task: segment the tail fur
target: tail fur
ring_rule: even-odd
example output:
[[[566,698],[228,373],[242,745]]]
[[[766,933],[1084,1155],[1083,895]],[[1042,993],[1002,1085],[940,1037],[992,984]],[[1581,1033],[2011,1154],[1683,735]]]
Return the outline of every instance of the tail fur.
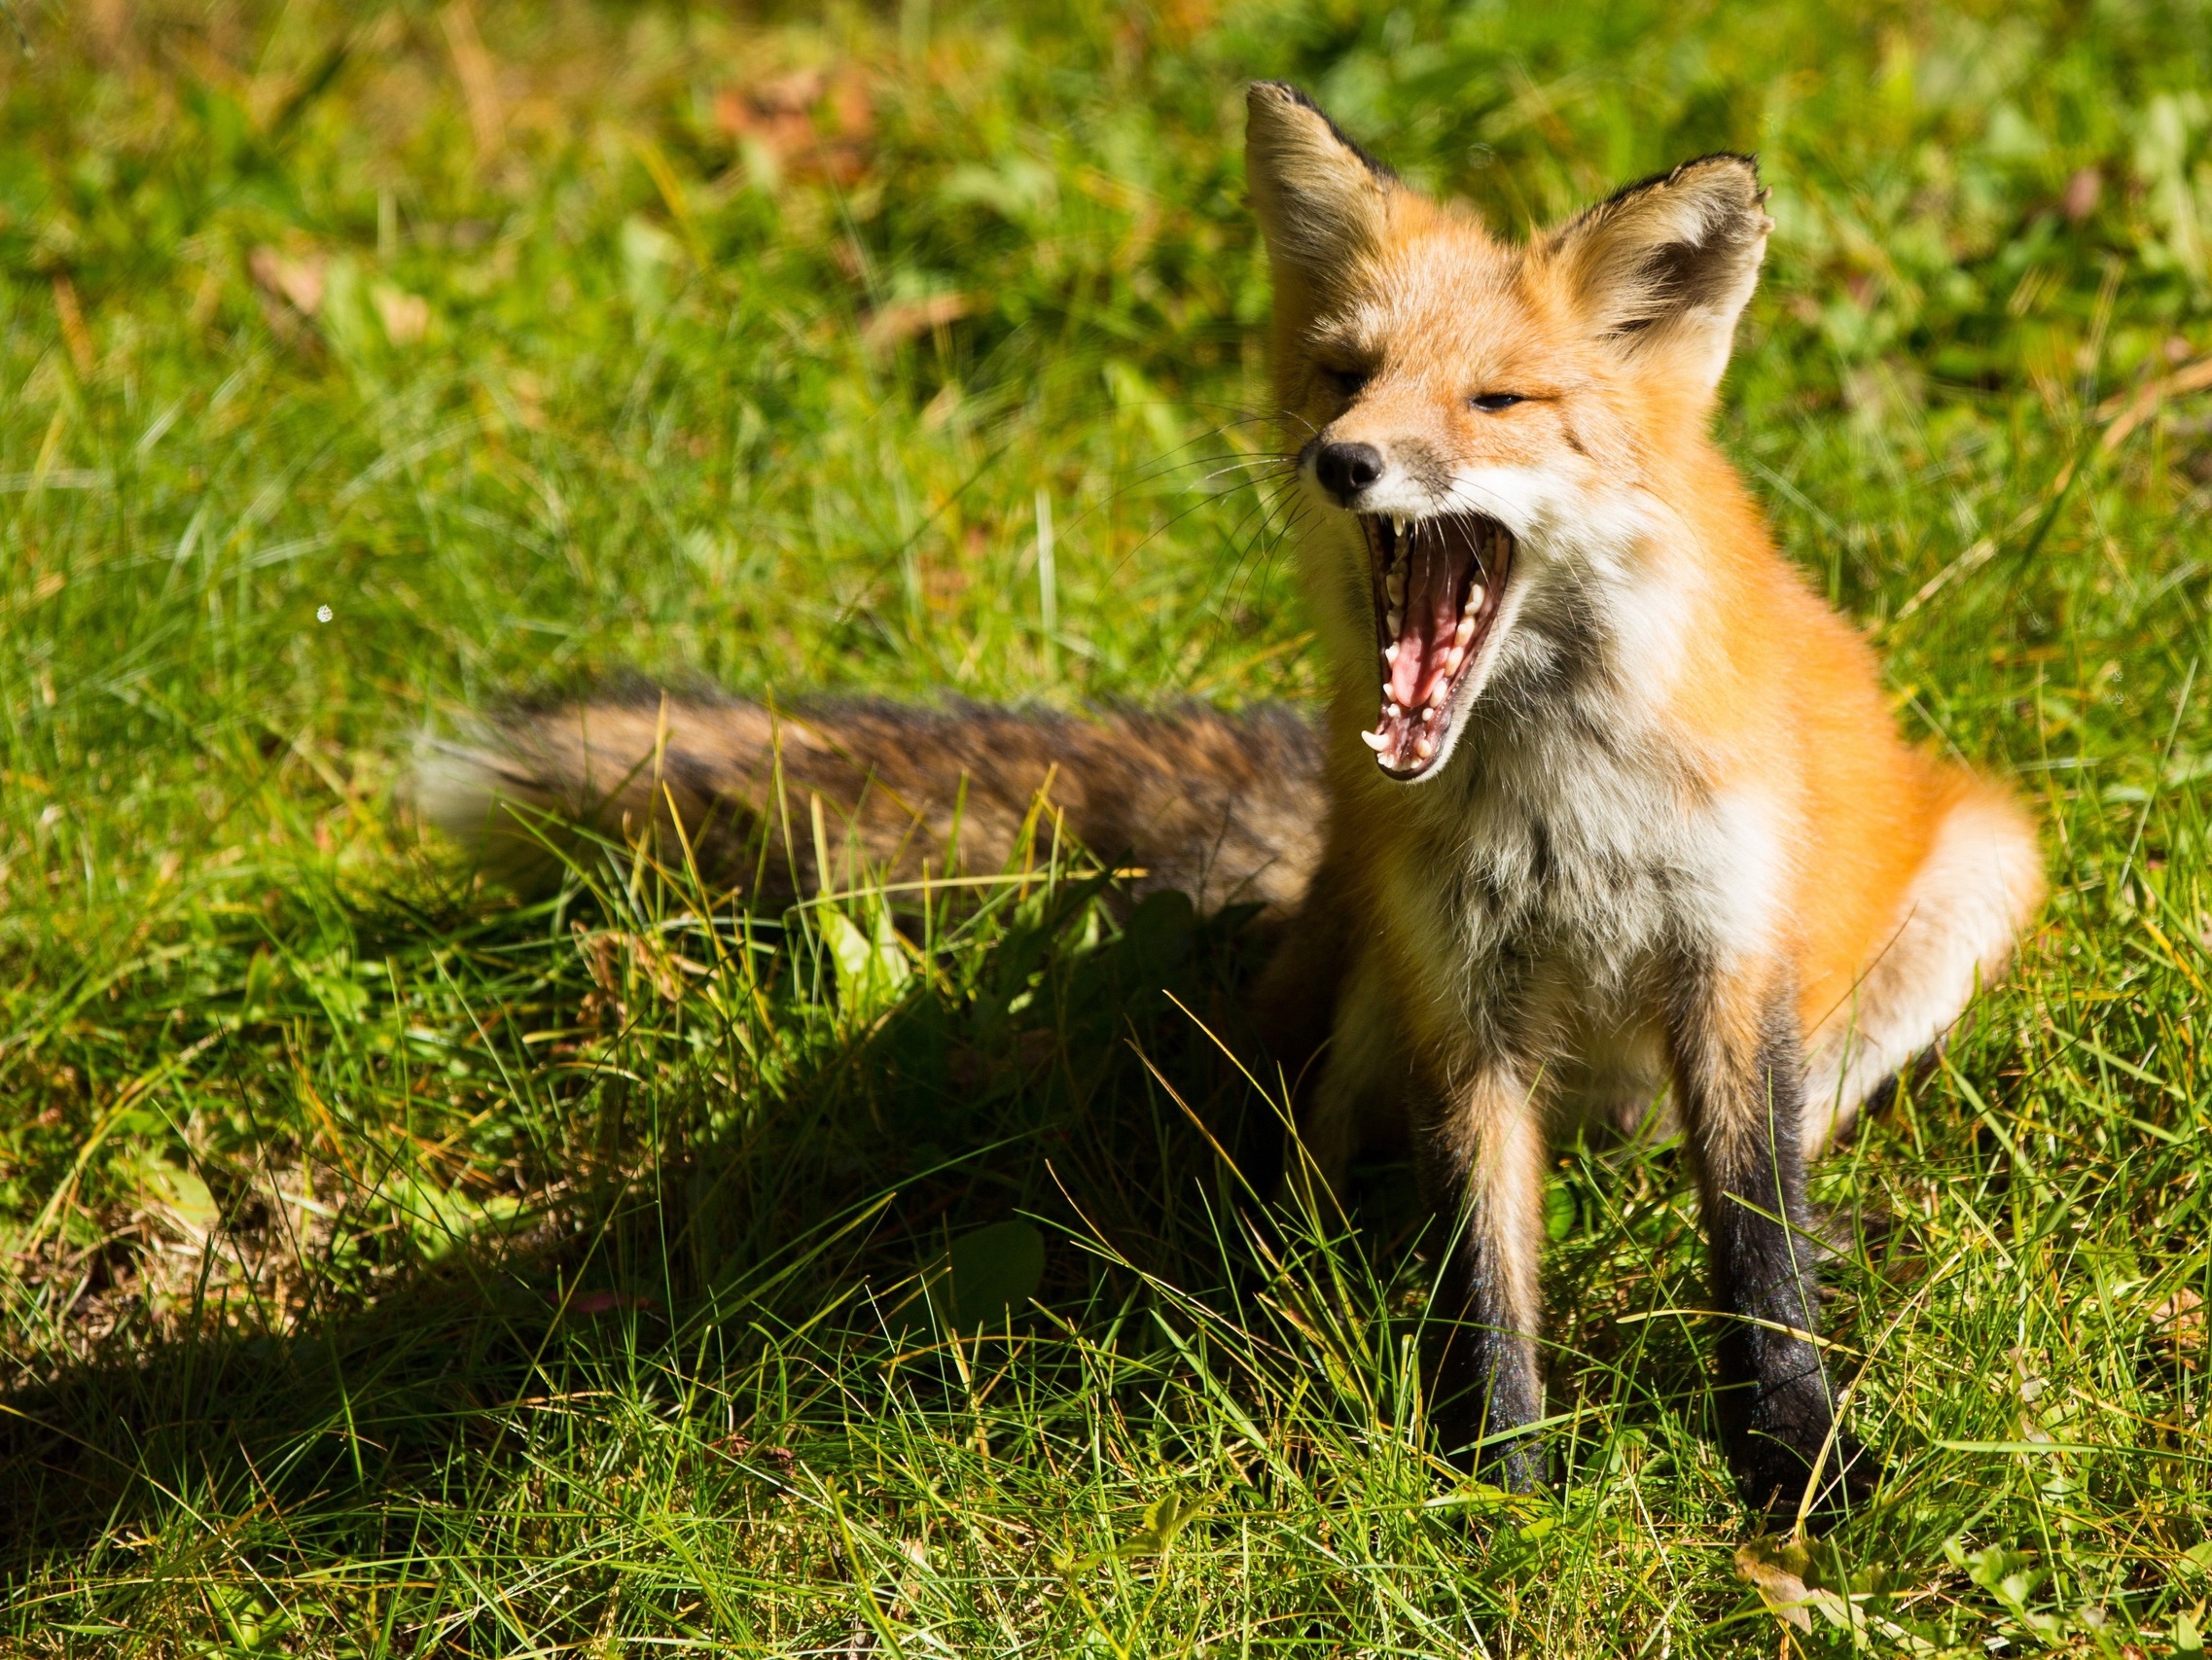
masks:
[[[1040,795],[1062,830],[1096,857],[1133,869],[1132,891],[1182,890],[1203,912],[1245,901],[1283,917],[1301,902],[1321,850],[1325,814],[1317,736],[1293,711],[1271,705],[1234,718],[1196,704],[1159,713],[1111,711],[1084,718],[969,704],[917,707],[875,701],[818,701],[782,711],[740,699],[643,691],[548,707],[518,707],[493,720],[474,744],[437,746],[416,771],[413,797],[425,817],[475,850],[487,865],[520,887],[542,883],[557,866],[547,837],[564,823],[625,840],[651,834],[661,857],[680,864],[687,843],[706,879],[767,904],[821,891],[811,797],[820,798],[833,865],[855,853],[870,876],[900,882],[965,871],[985,875],[1007,867]]]

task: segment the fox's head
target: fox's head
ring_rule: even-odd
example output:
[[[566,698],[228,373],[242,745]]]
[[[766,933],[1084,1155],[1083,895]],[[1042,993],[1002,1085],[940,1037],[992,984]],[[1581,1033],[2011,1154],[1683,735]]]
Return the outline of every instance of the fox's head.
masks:
[[[1469,209],[1423,198],[1352,142],[1300,91],[1264,82],[1249,89],[1248,183],[1273,265],[1276,395],[1324,525],[1306,541],[1323,628],[1338,657],[1372,666],[1378,714],[1364,737],[1386,777],[1409,783],[1441,774],[1473,708],[1504,665],[1540,664],[1561,618],[1584,615],[1601,588],[1634,585],[1641,551],[1704,467],[1706,419],[1771,228],[1753,161],[1716,155],[1633,186],[1525,244],[1495,238]]]

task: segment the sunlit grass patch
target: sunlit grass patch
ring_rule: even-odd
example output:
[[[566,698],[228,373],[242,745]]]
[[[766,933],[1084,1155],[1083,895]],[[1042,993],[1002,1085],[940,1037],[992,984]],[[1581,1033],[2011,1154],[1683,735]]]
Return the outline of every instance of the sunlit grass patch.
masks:
[[[2212,1620],[2202,1013],[2212,983],[2206,830],[2212,20],[2198,4],[1927,9],[945,7],[792,17],[465,0],[425,7],[18,5],[32,56],[0,42],[0,1169],[5,1641],[29,1653],[1042,1652],[2190,1654]],[[1277,1081],[1239,1067],[1236,1000],[1265,942],[1244,923],[1127,896],[1047,825],[1017,867],[918,896],[857,865],[785,912],[746,912],[674,859],[588,845],[552,897],[506,896],[412,822],[400,782],[418,745],[502,696],[623,670],[784,697],[816,688],[1045,700],[1311,695],[1260,350],[1266,278],[1241,203],[1239,80],[1294,78],[1418,183],[1463,194],[1511,233],[1697,152],[1758,151],[1778,230],[1724,400],[1724,437],[1812,583],[1876,638],[1908,729],[2017,780],[2045,822],[2054,896],[2013,981],[1816,1179],[1844,1243],[1825,1273],[1837,1371],[1890,1473],[1876,1505],[1812,1555],[1753,1549],[1715,1444],[1694,1196],[1670,1146],[1563,1148],[1549,1189],[1552,1496],[1509,1502],[1438,1465],[1415,1360],[1432,1265],[1401,1166],[1362,1167],[1350,1216],[1259,1207]]]

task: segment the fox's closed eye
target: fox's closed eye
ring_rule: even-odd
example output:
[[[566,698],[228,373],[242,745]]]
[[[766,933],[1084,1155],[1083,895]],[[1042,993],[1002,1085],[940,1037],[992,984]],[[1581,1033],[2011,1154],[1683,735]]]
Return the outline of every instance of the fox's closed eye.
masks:
[[[1348,399],[1357,397],[1369,382],[1372,373],[1364,369],[1338,369],[1323,367],[1320,372],[1324,380],[1342,396]]]
[[[1507,393],[1487,393],[1469,398],[1471,407],[1483,412],[1494,412],[1505,409],[1524,401],[1522,395]]]

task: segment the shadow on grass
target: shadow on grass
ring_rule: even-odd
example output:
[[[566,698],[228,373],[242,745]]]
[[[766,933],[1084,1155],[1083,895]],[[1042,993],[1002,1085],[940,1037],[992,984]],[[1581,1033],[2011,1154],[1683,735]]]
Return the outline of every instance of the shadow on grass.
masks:
[[[543,1630],[583,1641],[598,1616],[545,1587],[600,1573],[626,1547],[579,1543],[596,1508],[660,1503],[727,1529],[722,1549],[775,1536],[779,1505],[857,1505],[890,1539],[927,1491],[991,1491],[1014,1517],[1070,1501],[1068,1460],[1203,1459],[1205,1443],[1266,1444],[1249,1476],[1288,1507],[1377,1503],[1416,1518],[1448,1482],[1427,1450],[1418,1360],[1430,1272],[1409,1171],[1382,1163],[1360,1176],[1349,1227],[1259,1211],[1281,1151],[1280,1116],[1234,1055],[1253,1051],[1241,1001],[1272,940],[1250,917],[1198,918],[1171,893],[1124,907],[1096,881],[1058,880],[938,926],[904,918],[895,969],[883,915],[862,901],[785,919],[773,932],[629,903],[604,883],[580,934],[559,907],[504,912],[464,951],[461,920],[366,906],[346,921],[358,956],[442,951],[443,982],[465,988],[449,1023],[481,1034],[524,1142],[517,1211],[453,1232],[446,1248],[368,1282],[337,1272],[343,1230],[325,1237],[280,1315],[175,1320],[91,1344],[89,1359],[0,1399],[0,1582],[26,1596],[96,1573],[113,1608],[166,1622],[205,1572],[311,1585],[352,1572],[439,1619],[437,1578],[478,1549],[489,1581],[529,1580]],[[1553,1286],[1590,1318],[1565,1322],[1551,1399],[1567,1470],[1612,1470],[1622,1457],[1698,1467],[1706,1388],[1686,1322],[1612,1323],[1634,1279],[1659,1307],[1700,1307],[1676,1172],[1643,1150],[1623,1170],[1585,1158],[1561,1166]],[[988,1347],[1001,1382],[987,1413],[970,1364]],[[470,950],[511,977],[465,977]]]
[[[718,1016],[689,981],[675,988],[692,1019],[620,1007],[652,979],[652,963],[614,966],[595,942],[643,937],[616,927],[562,946],[555,1002],[599,1009],[618,1026],[567,1092],[540,1092],[539,1108],[564,1119],[542,1154],[535,1183],[559,1196],[472,1231],[361,1297],[317,1297],[291,1317],[184,1318],[91,1344],[89,1359],[0,1399],[0,1582],[25,1580],[76,1552],[124,1544],[186,1514],[204,1520],[212,1548],[244,1518],[320,1517],[360,1553],[390,1551],[409,1505],[507,1480],[542,1441],[546,1419],[625,1394],[685,1395],[716,1418],[700,1440],[731,1450],[802,1438],[832,1379],[795,1388],[788,1372],[843,1360],[874,1389],[887,1360],[925,1351],[949,1320],[1024,1328],[1110,1322],[1153,1278],[1230,1309],[1261,1267],[1235,1213],[1250,1202],[1224,1153],[1269,1184],[1279,1121],[1223,1045],[1245,1047],[1238,997],[1270,941],[1248,918],[1197,919],[1178,895],[1159,895],[1114,921],[1090,885],[1069,884],[943,953],[959,971],[882,988],[882,1011],[855,1019],[865,969],[822,957],[814,931],[784,940],[779,971],[744,1019]],[[942,1356],[904,1367],[903,1389],[955,1390]],[[369,950],[401,944],[388,913],[351,919]],[[729,1088],[729,1065],[754,1050],[750,1092]],[[575,1170],[549,1167],[580,1147]]]

